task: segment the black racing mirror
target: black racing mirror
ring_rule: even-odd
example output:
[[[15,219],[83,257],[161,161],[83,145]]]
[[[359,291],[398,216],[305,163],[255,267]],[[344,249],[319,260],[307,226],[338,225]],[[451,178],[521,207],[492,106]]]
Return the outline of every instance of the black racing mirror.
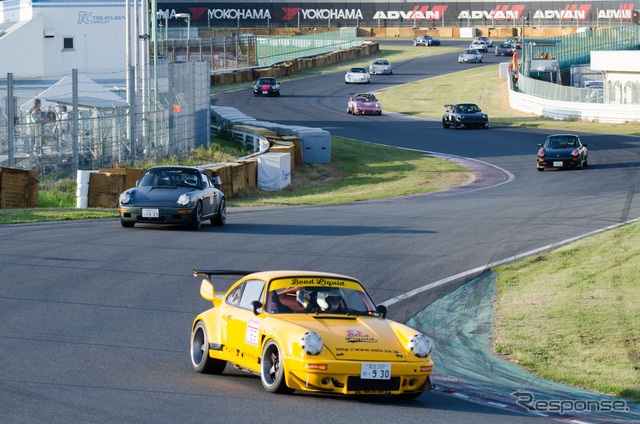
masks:
[[[384,305],[377,305],[377,310],[382,316],[382,318],[386,318],[388,311],[387,307]]]
[[[263,306],[263,304],[259,301],[255,300],[251,302],[252,308],[253,306],[253,311],[254,315],[259,315],[259,314],[258,310],[262,308]]]

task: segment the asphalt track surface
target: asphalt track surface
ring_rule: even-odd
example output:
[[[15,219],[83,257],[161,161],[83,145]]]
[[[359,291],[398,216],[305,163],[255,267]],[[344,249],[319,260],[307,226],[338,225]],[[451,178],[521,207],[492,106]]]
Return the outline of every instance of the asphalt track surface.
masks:
[[[199,281],[191,276],[191,268],[250,269],[306,269],[337,272],[355,276],[365,283],[377,303],[392,301],[389,317],[402,322],[472,277],[466,271],[640,216],[640,202],[634,196],[639,179],[640,141],[634,137],[580,133],[590,150],[590,166],[584,170],[537,172],[534,164],[536,147],[550,131],[493,127],[487,130],[444,130],[439,120],[418,119],[389,114],[377,117],[347,115],[347,96],[357,88],[344,84],[343,72],[284,83],[280,98],[254,98],[249,89],[212,96],[212,104],[235,107],[247,115],[279,123],[323,128],[335,135],[406,148],[459,156],[488,172],[499,184],[406,198],[328,206],[230,209],[226,227],[204,226],[199,233],[172,226],[139,226],[124,230],[116,219],[9,225],[0,226],[0,423],[124,422],[129,423],[216,422],[277,422],[281,423],[374,422],[501,423],[546,422],[550,420],[470,401],[436,390],[425,393],[416,400],[398,403],[385,397],[351,398],[297,393],[286,397],[265,393],[258,378],[228,368],[222,376],[206,376],[192,372],[188,354],[190,326],[195,315],[211,306],[199,296]],[[455,53],[410,60],[396,65],[393,76],[374,76],[371,84],[357,89],[369,91],[474,66],[457,64]],[[420,288],[455,275],[466,275],[426,291]],[[218,290],[226,289],[234,280],[226,277],[215,282]]]

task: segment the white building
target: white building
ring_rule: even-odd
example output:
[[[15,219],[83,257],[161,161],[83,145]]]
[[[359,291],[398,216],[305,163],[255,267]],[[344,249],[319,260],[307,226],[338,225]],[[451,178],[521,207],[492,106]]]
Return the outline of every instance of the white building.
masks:
[[[74,68],[89,74],[95,79],[123,79],[126,66],[126,5],[125,0],[88,0],[77,2],[66,0],[4,0],[0,5],[0,77],[4,77],[7,73],[14,73],[14,78],[49,77],[57,79],[71,72]]]
[[[599,71],[603,73],[603,84],[605,91],[605,99],[613,99],[611,103],[628,104],[638,104],[640,100],[637,97],[640,90],[640,51],[591,51],[591,70],[595,71]]]

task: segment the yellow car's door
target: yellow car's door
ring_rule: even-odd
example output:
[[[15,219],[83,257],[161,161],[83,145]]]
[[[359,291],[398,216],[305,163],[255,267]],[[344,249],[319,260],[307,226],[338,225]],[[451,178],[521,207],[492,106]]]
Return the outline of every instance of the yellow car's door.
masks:
[[[256,301],[262,303],[263,299],[264,285],[264,281],[260,280],[248,280],[243,283],[242,292],[236,305],[227,305],[225,317],[227,334],[228,350],[232,361],[240,365],[253,370],[259,371],[259,359],[261,352],[259,344],[259,336],[263,320],[262,307],[258,308],[254,311]]]

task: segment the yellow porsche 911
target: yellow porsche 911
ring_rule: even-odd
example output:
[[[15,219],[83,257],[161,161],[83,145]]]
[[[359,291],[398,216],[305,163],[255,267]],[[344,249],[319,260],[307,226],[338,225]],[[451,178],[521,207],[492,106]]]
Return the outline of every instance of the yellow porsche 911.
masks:
[[[194,276],[204,275],[200,290],[202,297],[213,302],[213,307],[197,316],[192,327],[190,355],[193,367],[199,373],[221,374],[229,362],[240,369],[260,375],[263,387],[269,392],[290,393],[296,390],[345,394],[388,394],[403,398],[415,398],[425,391],[434,388],[429,378],[433,368],[430,340],[420,332],[386,318],[387,308],[383,305],[376,306],[362,284],[354,278],[336,274],[302,271],[269,271],[252,273],[239,271],[194,270]],[[211,279],[215,275],[243,275],[226,293],[215,292]]]

